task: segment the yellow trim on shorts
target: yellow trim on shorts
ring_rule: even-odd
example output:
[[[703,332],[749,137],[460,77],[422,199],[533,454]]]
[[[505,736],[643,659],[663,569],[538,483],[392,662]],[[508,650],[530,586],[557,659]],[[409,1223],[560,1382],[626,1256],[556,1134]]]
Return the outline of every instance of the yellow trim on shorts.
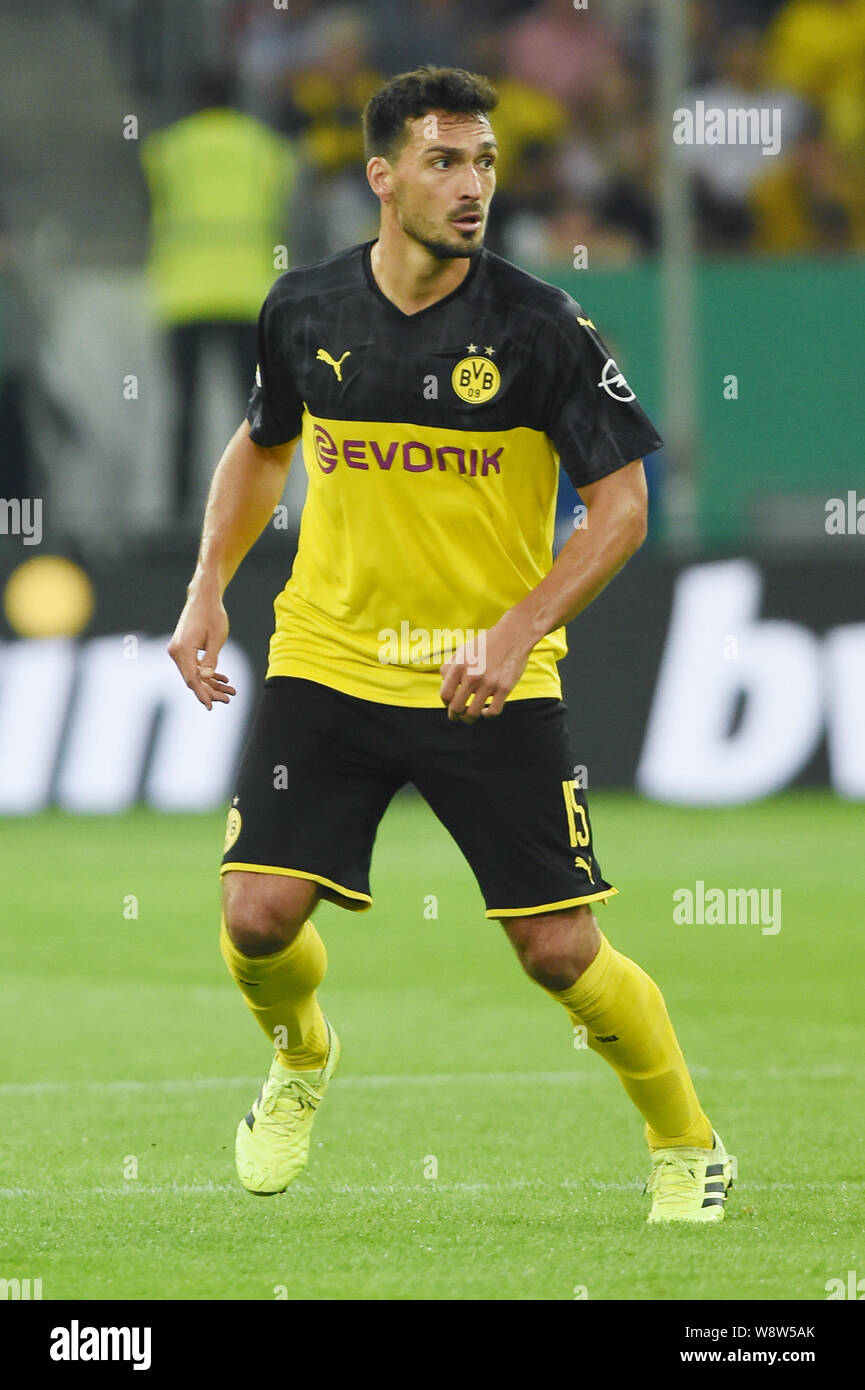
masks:
[[[307,871],[275,866],[271,866],[238,862],[231,862],[220,866],[220,876],[233,870],[267,874],[273,874],[306,879],[327,887],[347,898],[358,900],[362,905],[353,910],[368,910],[372,905],[372,899],[370,895],[346,888],[325,877]]]
[[[602,900],[605,901],[610,897],[617,895],[619,890],[615,886],[593,894],[521,909],[497,909],[487,910],[485,914],[486,918],[515,917],[528,916]]]

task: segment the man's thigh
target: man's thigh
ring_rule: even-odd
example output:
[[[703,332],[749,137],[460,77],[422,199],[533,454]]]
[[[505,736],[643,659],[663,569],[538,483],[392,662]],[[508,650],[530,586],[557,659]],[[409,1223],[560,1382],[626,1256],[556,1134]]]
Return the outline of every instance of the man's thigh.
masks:
[[[517,917],[605,900],[617,891],[603,876],[595,854],[586,796],[574,779],[576,761],[570,742],[565,706],[557,699],[532,699],[507,702],[501,715],[470,726],[449,722],[445,710],[432,712],[427,731],[412,746],[411,779],[459,845],[477,878],[490,919]]]
[[[227,820],[222,875],[240,871],[305,879],[318,885],[321,896],[356,911],[371,906],[369,871],[376,831],[388,803],[405,778],[394,755],[384,707],[380,710],[314,682],[292,678],[274,678],[266,683],[242,759]]]

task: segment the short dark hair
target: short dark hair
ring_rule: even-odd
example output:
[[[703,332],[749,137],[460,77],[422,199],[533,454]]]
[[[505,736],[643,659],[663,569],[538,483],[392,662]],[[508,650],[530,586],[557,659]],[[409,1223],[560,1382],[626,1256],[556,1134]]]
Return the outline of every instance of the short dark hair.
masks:
[[[367,160],[375,155],[391,159],[407,139],[406,122],[424,115],[431,110],[442,110],[450,114],[487,115],[498,104],[498,94],[486,78],[459,68],[439,67],[425,65],[393,77],[368,100],[363,112],[364,146]]]

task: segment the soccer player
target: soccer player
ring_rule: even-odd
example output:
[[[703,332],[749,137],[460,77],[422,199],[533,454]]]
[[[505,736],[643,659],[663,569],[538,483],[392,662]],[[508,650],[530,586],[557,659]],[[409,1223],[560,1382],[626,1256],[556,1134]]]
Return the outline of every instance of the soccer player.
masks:
[[[486,251],[483,234],[495,184],[494,91],[484,78],[460,70],[424,67],[386,82],[363,111],[368,181],[382,208],[379,238],[280,276],[266,297],[258,327],[259,367],[246,419],[229,443],[213,478],[196,570],[169,651],[190,688],[208,709],[236,693],[216,665],[228,631],[224,589],[273,514],[299,436],[309,480],[294,571],[277,599],[267,678],[229,809],[223,863],[222,955],[245,1000],[276,1050],[268,1076],[237,1131],[236,1164],[242,1186],[261,1196],[284,1191],[306,1163],[314,1117],[339,1060],[340,1044],[317,999],[327,954],[310,916],[320,898],[354,911],[370,907],[369,867],[376,830],[393,793],[411,781],[455,839],[477,877],[489,919],[500,921],[525,972],[559,1003],[616,1072],[643,1118],[651,1155],[649,1221],[720,1221],[734,1165],[699,1102],[657,985],[601,933],[591,907],[615,894],[595,855],[585,794],[576,781],[557,664],[566,649],[564,627],[593,600],[644,540],[647,506],[642,456],[662,443],[586,313],[566,294]],[[552,562],[552,545],[559,462],[580,491],[588,516]]]

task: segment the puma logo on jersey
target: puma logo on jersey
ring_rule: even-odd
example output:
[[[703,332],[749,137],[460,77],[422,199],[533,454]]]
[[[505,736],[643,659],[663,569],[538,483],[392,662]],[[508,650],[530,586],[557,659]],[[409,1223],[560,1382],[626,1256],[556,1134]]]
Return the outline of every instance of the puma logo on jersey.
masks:
[[[588,876],[593,886],[594,884],[594,880],[591,866],[589,862],[585,857],[577,856],[575,859],[575,865],[584,869]]]
[[[344,352],[338,361],[335,361],[331,355],[323,348],[319,348],[316,355],[316,360],[324,362],[332,366],[338,381],[342,382],[342,362],[350,355],[350,351]]]

